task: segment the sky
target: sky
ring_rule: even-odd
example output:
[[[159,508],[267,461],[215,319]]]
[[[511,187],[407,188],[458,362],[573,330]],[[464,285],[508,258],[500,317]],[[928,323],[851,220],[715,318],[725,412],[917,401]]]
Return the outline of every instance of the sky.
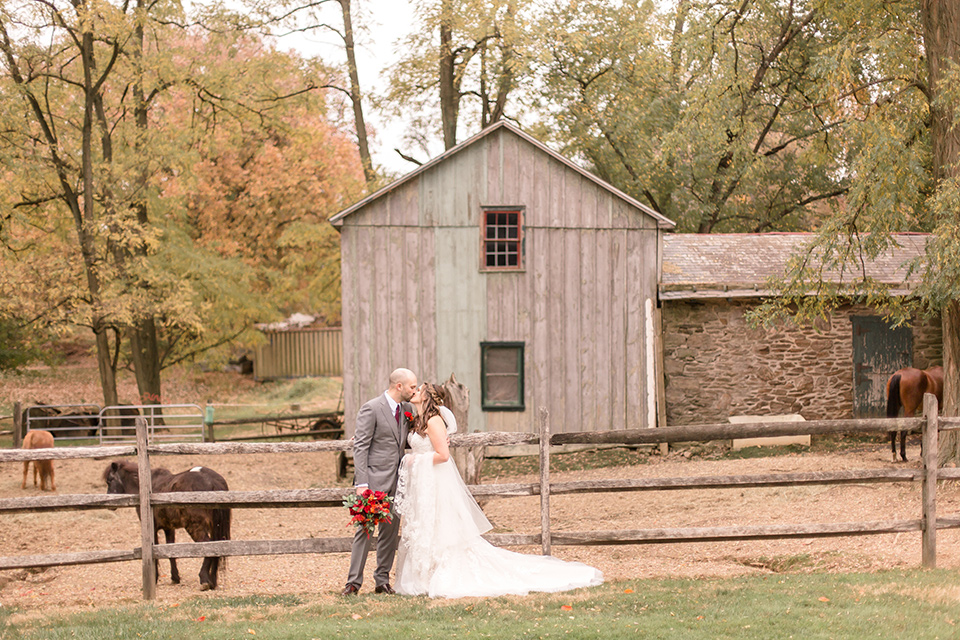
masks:
[[[352,0],[355,29],[361,22],[367,29],[368,33],[357,33],[358,40],[356,50],[359,77],[362,91],[366,94],[379,92],[385,88],[383,73],[398,57],[396,42],[412,29],[413,7],[411,0]],[[417,167],[402,159],[394,150],[395,146],[403,149],[402,142],[404,123],[399,119],[387,120],[364,103],[364,117],[369,129],[375,130],[376,134],[370,141],[372,158],[375,164],[393,172],[406,173]],[[307,57],[318,56],[330,64],[342,68],[346,68],[346,60],[341,41],[334,34],[315,33],[283,37],[277,42],[281,48],[294,48]],[[329,2],[327,20],[338,27],[342,24],[339,5]],[[431,149],[433,156],[443,151],[441,143],[436,149]],[[419,158],[423,159],[419,153],[412,153]]]

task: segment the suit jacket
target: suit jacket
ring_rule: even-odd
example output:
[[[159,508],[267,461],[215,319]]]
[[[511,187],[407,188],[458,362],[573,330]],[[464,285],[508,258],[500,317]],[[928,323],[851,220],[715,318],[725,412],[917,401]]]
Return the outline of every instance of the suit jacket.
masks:
[[[355,475],[354,485],[367,484],[372,491],[384,491],[392,495],[396,490],[399,466],[407,440],[408,425],[405,413],[411,411],[410,403],[401,403],[400,425],[398,425],[387,398],[383,394],[363,405],[358,413],[353,446]]]

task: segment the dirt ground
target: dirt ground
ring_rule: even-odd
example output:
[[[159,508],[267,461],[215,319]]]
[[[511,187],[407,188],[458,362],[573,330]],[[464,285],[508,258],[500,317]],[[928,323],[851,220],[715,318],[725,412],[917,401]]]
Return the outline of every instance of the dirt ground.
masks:
[[[915,483],[716,490],[691,490],[555,496],[550,503],[554,530],[590,530],[913,519],[920,517],[920,485]],[[582,547],[555,547],[554,556],[586,562],[601,569],[608,580],[672,577],[724,576],[773,571],[851,571],[919,567],[921,555],[920,533],[797,540]],[[170,584],[168,564],[162,563],[158,602],[168,604],[191,598],[300,593],[335,598],[343,585],[349,562],[347,554],[231,558],[217,592],[200,593],[197,576],[201,560],[180,559],[181,585]],[[110,564],[0,572],[0,605],[29,610],[79,609],[140,600],[140,566],[136,561]],[[128,509],[6,515],[0,528],[0,556],[131,548],[139,546],[138,522],[134,510]],[[681,454],[652,455],[648,464],[552,474],[555,480],[740,474],[890,467],[885,446],[877,443],[841,453],[792,455],[738,460],[686,460]],[[155,460],[154,465],[181,471],[202,463],[221,472],[233,490],[297,489],[336,486],[332,453],[294,455],[220,456],[181,456]],[[233,518],[233,539],[286,539],[350,536],[343,508],[305,509],[235,510]],[[539,528],[539,497],[494,499],[483,507],[499,532],[536,532]],[[71,460],[55,462],[59,494],[105,492],[100,476],[109,461]],[[960,548],[955,531],[941,531],[938,536],[938,567],[960,569]],[[0,477],[1,498],[41,495],[38,489],[20,490],[22,466],[7,463]],[[960,512],[960,487],[950,482],[938,494],[938,514],[944,516]],[[484,477],[484,482],[533,481],[532,476]],[[368,563],[366,591],[372,581],[372,561]],[[516,549],[536,554],[538,548]],[[181,530],[177,540],[188,540]]]

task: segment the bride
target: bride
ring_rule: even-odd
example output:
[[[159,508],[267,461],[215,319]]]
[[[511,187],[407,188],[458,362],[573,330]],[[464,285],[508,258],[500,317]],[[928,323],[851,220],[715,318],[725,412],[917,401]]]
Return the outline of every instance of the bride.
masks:
[[[493,528],[469,492],[449,455],[447,436],[457,430],[452,412],[443,405],[443,389],[425,382],[410,400],[418,410],[407,439],[412,451],[402,459],[396,501],[396,510],[402,517],[402,533],[397,566],[395,589],[400,594],[452,598],[474,596],[523,595],[533,591],[554,592],[601,584],[604,580],[601,572],[585,564],[563,561],[553,557],[520,554],[493,546],[480,536]]]

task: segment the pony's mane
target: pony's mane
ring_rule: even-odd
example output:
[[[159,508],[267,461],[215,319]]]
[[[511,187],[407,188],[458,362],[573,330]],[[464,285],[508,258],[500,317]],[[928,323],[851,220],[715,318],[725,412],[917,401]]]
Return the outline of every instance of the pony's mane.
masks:
[[[115,462],[117,466],[116,472],[122,475],[132,476],[139,481],[139,469],[136,462],[128,460],[120,460]],[[161,467],[151,469],[151,476],[163,476],[172,475],[168,469]],[[107,481],[110,475],[113,471],[113,463],[105,469],[102,480]]]

